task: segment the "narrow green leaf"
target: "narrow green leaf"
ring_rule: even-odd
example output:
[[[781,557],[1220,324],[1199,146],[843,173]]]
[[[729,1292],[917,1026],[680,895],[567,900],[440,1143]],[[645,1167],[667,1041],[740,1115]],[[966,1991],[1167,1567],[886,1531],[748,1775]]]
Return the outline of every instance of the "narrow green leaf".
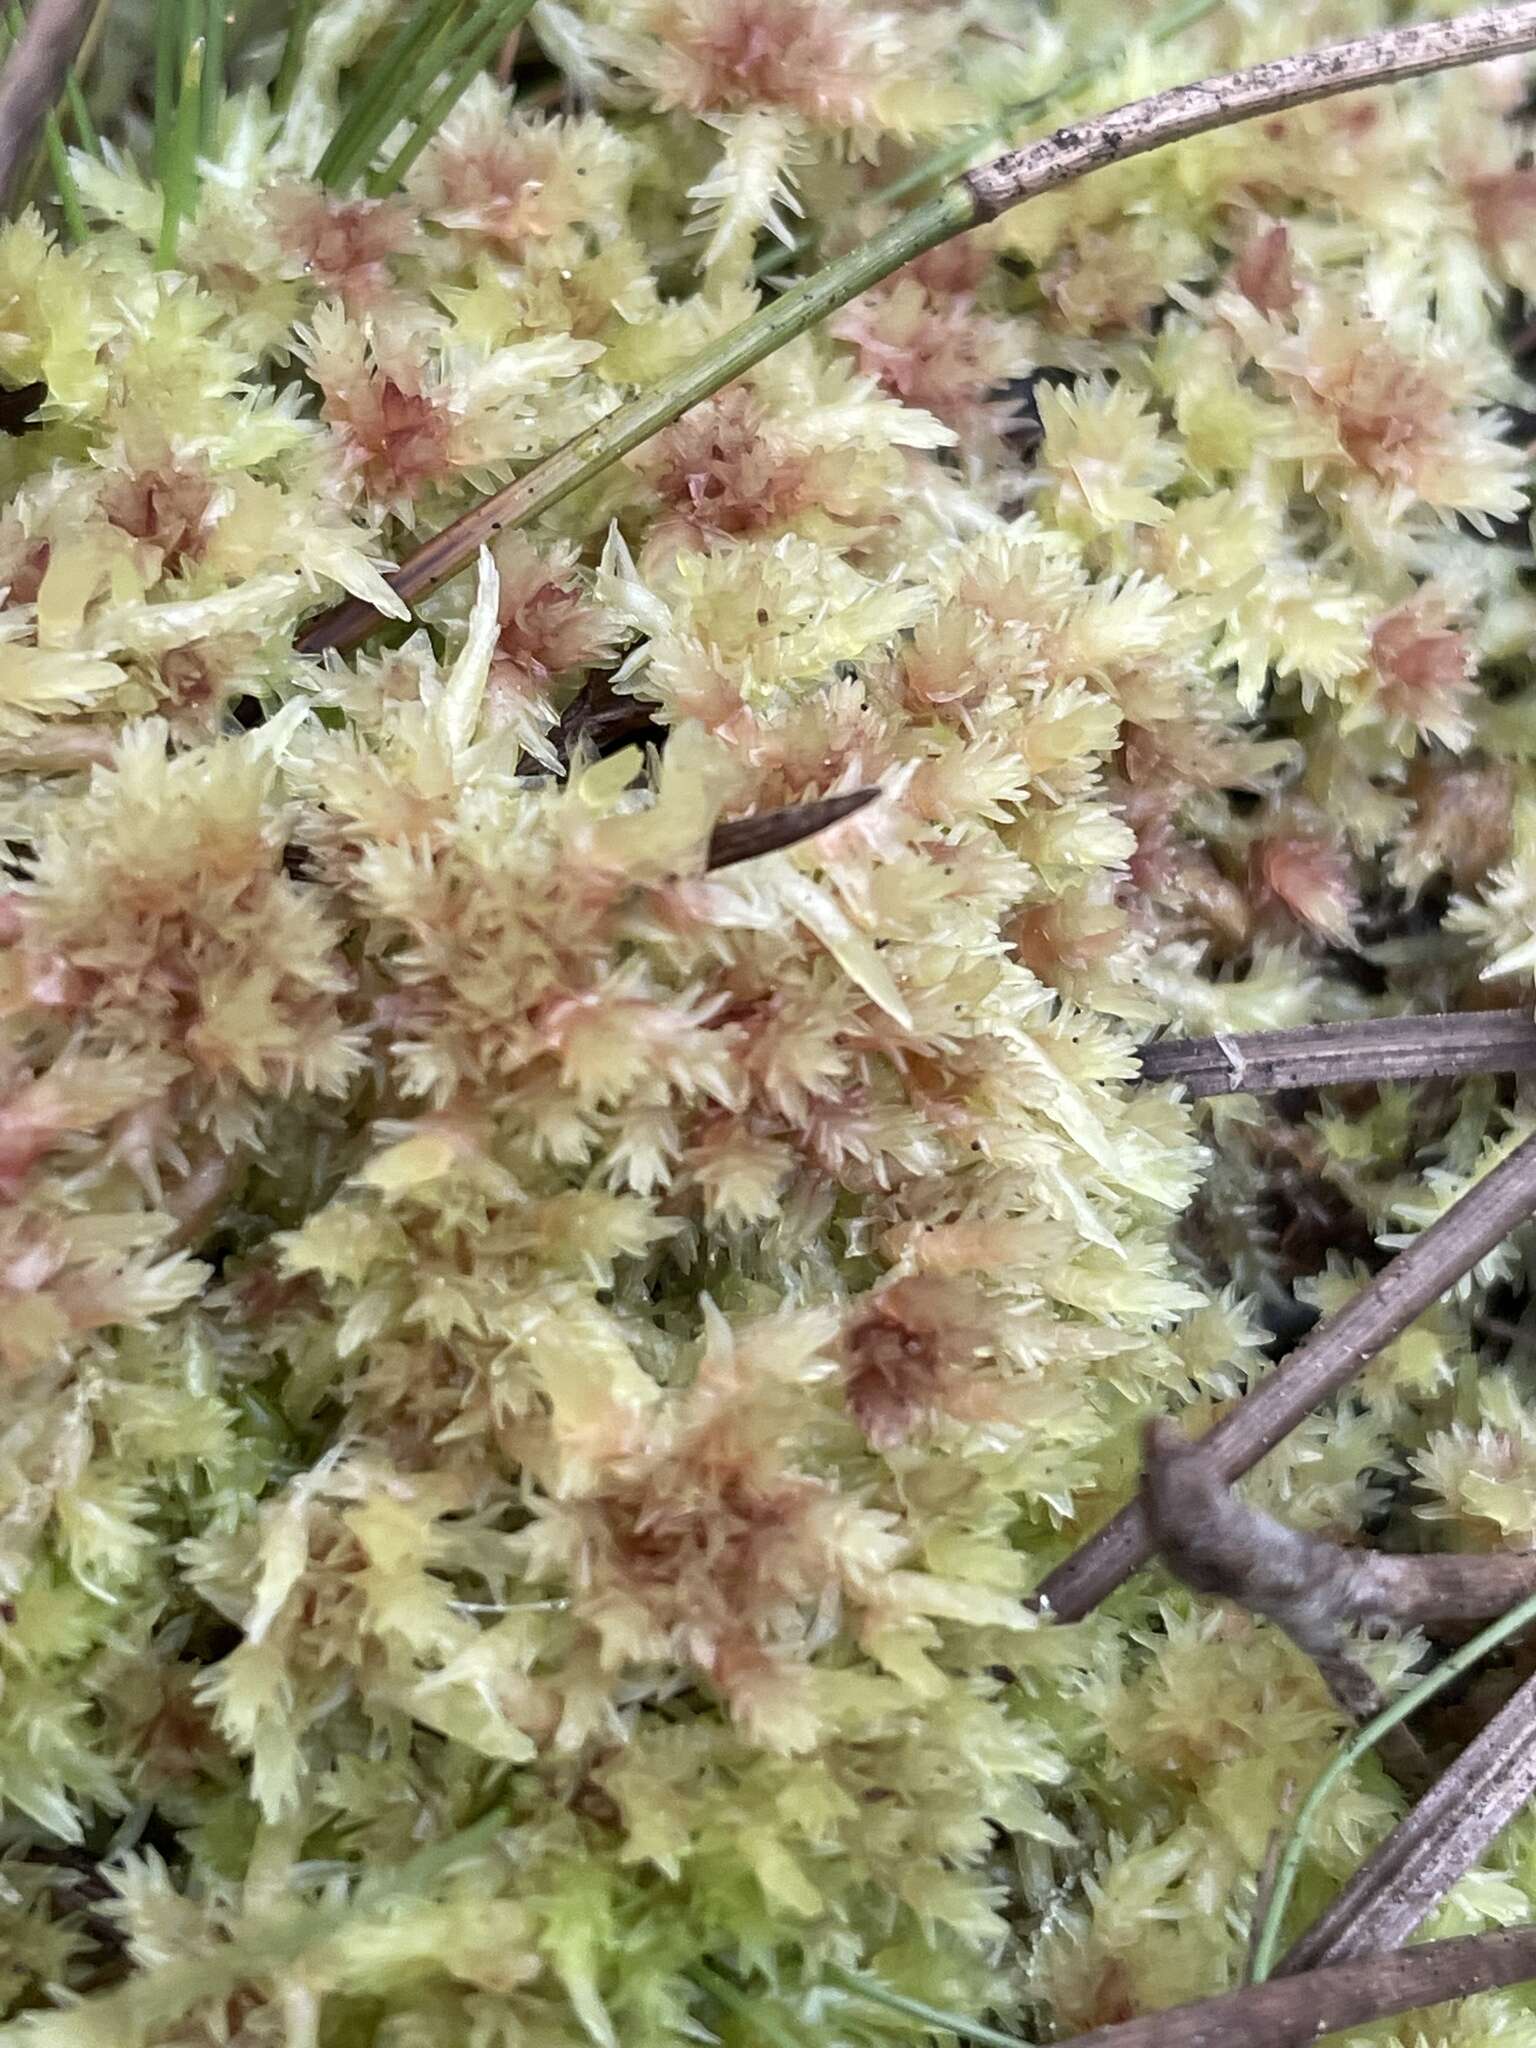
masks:
[[[163,186],[168,172],[175,137],[178,94],[186,58],[183,0],[156,0],[154,64],[154,129],[153,164],[156,177]]]
[[[392,161],[371,176],[368,186],[370,194],[380,197],[395,190],[424,151],[473,80],[508,33],[528,15],[534,0],[486,0],[467,26],[465,55],[423,113]]]
[[[65,95],[79,146],[94,157],[100,158],[102,154],[100,141],[77,72],[72,68],[66,79]]]
[[[417,79],[420,59],[450,34],[459,11],[456,3],[445,6],[442,0],[417,0],[342,122],[317,167],[316,175],[322,183],[340,191],[367,168],[378,145],[414,103],[410,88]],[[437,72],[434,64],[421,89]]]
[[[1253,1954],[1249,1981],[1262,1984],[1272,1972],[1279,1947],[1284,1919],[1313,1822],[1342,1776],[1384,1736],[1514,1633],[1536,1620],[1535,1594],[1486,1627],[1419,1682],[1357,1730],[1334,1754],[1299,1808],[1287,1838]]]
[[[77,247],[86,240],[88,230],[80,195],[68,158],[68,152],[56,114],[50,110],[43,123],[43,141],[67,233]],[[19,41],[24,27],[24,15],[18,0],[12,0],[5,15],[13,44]]]
[[[217,146],[218,122],[226,85],[226,67],[225,50],[228,19],[226,11],[227,0],[206,0],[204,20],[204,52],[200,96],[200,148],[204,156],[212,156]]]
[[[162,176],[162,220],[156,260],[162,269],[174,266],[181,223],[194,209],[198,181],[197,156],[201,124],[204,45],[198,30],[202,0],[184,0],[183,38],[186,48],[165,170]]]
[[[285,112],[291,103],[302,67],[308,33],[317,11],[318,0],[294,0],[277,73],[272,86],[272,104],[275,111]]]
[[[896,1992],[876,1980],[832,1966],[827,1972],[828,1979],[848,1992],[925,2023],[932,2031],[952,2034],[960,2039],[978,2044],[978,2048],[1028,2048],[1017,2037]]]

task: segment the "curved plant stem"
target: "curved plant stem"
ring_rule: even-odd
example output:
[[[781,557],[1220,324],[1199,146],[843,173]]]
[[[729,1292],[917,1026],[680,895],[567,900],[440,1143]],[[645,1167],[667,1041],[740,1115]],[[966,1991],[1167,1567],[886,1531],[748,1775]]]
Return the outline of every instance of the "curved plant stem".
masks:
[[[1478,1634],[1343,1743],[1318,1778],[1295,1816],[1279,1865],[1254,1952],[1251,1974],[1253,1983],[1264,1983],[1274,1967],[1282,1925],[1313,1820],[1345,1772],[1390,1731],[1511,1635],[1536,1619],[1536,1595],[1532,1595]]]
[[[1274,1974],[1287,1975],[1402,1946],[1536,1794],[1536,1679],[1529,1679],[1480,1731],[1398,1826],[1381,1842],[1328,1907],[1276,1964]]]
[[[1518,0],[1453,19],[1414,24],[1167,91],[1064,129],[966,174],[868,242],[785,293],[674,373],[589,428],[524,476],[471,509],[412,555],[390,580],[408,602],[423,597],[466,566],[496,534],[548,510],[695,405],[929,248],[1034,196],[1104,166],[1234,122],[1357,89],[1536,47],[1536,0]],[[354,599],[315,621],[298,640],[302,653],[351,646],[380,622],[374,609]]]

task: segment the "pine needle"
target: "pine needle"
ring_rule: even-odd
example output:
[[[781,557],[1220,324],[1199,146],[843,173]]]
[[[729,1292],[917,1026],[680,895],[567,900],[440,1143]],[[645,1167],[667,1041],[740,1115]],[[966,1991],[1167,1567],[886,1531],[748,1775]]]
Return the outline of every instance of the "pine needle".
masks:
[[[444,6],[441,0],[418,0],[384,50],[378,64],[346,114],[318,164],[315,175],[320,182],[341,191],[366,169],[380,143],[414,103],[413,86],[423,90],[436,73],[435,48],[450,36],[459,11],[456,4]],[[425,79],[420,78],[423,55],[430,66]]]
[[[530,13],[533,0],[486,0],[454,41],[465,52],[392,160],[369,179],[368,190],[372,196],[383,196],[395,191],[470,85],[511,31]],[[452,63],[458,47],[444,53],[444,62]]]
[[[1509,1637],[1536,1619],[1536,1595],[1532,1595],[1478,1634],[1343,1743],[1313,1785],[1291,1825],[1254,1951],[1250,1978],[1253,1983],[1264,1983],[1273,1971],[1285,1916],[1313,1821],[1343,1775],[1382,1738]]]
[[[285,112],[291,103],[303,65],[308,35],[318,8],[318,0],[294,0],[277,72],[272,85],[272,104],[275,111]]]

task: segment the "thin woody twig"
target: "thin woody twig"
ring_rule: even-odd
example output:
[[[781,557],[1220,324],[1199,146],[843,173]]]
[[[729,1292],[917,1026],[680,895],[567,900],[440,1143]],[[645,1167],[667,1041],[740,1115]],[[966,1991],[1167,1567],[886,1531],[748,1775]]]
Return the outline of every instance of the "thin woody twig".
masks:
[[[1343,1308],[1323,1324],[1201,1440],[1199,1448],[1215,1477],[1230,1482],[1251,1468],[1323,1400],[1347,1383],[1364,1364],[1483,1258],[1536,1208],[1536,1139],[1529,1138],[1477,1182]],[[1064,1623],[1083,1618],[1152,1555],[1152,1542],[1144,1507],[1137,1501],[1124,1508],[1045,1579],[1035,1596],[1038,1604]]]
[[[1433,1622],[1483,1620],[1504,1612],[1536,1590],[1536,1552],[1471,1556],[1395,1555],[1347,1547],[1289,1526],[1238,1498],[1215,1470],[1204,1445],[1188,1439],[1172,1420],[1161,1416],[1148,1424],[1141,1498],[1153,1543],[1168,1566],[1191,1588],[1228,1598],[1271,1619],[1312,1656],[1338,1648],[1348,1630],[1383,1625],[1410,1628]]]
[[[1196,1098],[1243,1092],[1256,1094],[1366,1082],[1456,1077],[1471,1074],[1526,1071],[1536,1067],[1536,1011],[1515,1009],[1321,1024],[1288,1031],[1153,1041],[1139,1049],[1141,1081],[1179,1083]]]
[[[1378,1954],[1289,1977],[1277,1977],[1226,1995],[1165,2010],[1072,2037],[1069,2048],[1297,2048],[1342,2029],[1521,1982],[1536,1975],[1536,1925],[1428,1943],[1402,1952]],[[834,1968],[827,1973],[840,1988],[925,2022],[931,2031],[948,2033],[990,2048],[1028,2048],[1028,2044],[891,1991],[875,1979]],[[751,2016],[751,1998],[735,1986],[723,1985],[732,2006]],[[711,1971],[711,1988],[723,1982]]]
[[[1527,1927],[1439,1941],[1272,1980],[1216,1998],[1159,2012],[1074,2037],[1069,2048],[1300,2048],[1328,2035],[1406,2011],[1436,2005],[1527,1980],[1536,1973],[1536,1927]]]
[[[710,838],[706,865],[713,871],[784,848],[827,829],[866,807],[881,793],[878,787],[867,788],[810,802],[773,809],[717,826]]]
[[[1515,0],[1450,19],[1414,23],[1158,94],[1112,112],[1080,121],[955,180],[859,248],[787,291],[675,372],[594,424],[507,487],[482,501],[424,544],[391,577],[393,588],[413,603],[467,566],[497,533],[530,522],[696,405],[928,249],[1025,201],[1102,167],[1235,122],[1335,95],[1536,47],[1536,0]],[[354,645],[381,621],[371,606],[353,599],[313,621],[297,642],[305,654]]]
[[[37,0],[0,74],[0,207],[11,197],[20,168],[29,160],[47,116],[59,100],[94,11],[95,0]]]
[[[1168,1568],[1194,1590],[1214,1594],[1272,1620],[1314,1661],[1337,1702],[1354,1721],[1364,1723],[1385,1704],[1373,1681],[1348,1648],[1349,1630],[1395,1619],[1406,1586],[1392,1568],[1437,1560],[1398,1559],[1353,1551],[1288,1525],[1240,1500],[1212,1471],[1209,1459],[1170,1419],[1157,1417],[1146,1430],[1141,1502],[1154,1546]],[[1382,1742],[1382,1759],[1399,1783],[1415,1797],[1432,1781],[1428,1762],[1415,1737],[1404,1727]],[[1527,1574],[1527,1591],[1536,1583],[1535,1557]]]
[[[1402,1945],[1536,1793],[1536,1679],[1530,1679],[1516,1692],[1358,1870],[1326,1911],[1293,1946],[1277,1967],[1277,1975],[1292,1975]]]

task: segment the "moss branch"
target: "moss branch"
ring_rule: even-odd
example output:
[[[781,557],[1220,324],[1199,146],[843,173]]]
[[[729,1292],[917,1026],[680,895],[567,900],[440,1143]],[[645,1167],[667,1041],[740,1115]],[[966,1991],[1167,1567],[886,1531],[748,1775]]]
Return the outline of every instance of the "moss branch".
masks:
[[[467,566],[499,531],[526,523],[548,510],[683,414],[923,252],[1025,201],[1095,170],[1200,133],[1330,96],[1536,47],[1536,0],[1518,0],[1450,20],[1415,24],[1177,88],[1068,127],[958,179],[862,246],[788,291],[650,390],[622,405],[507,487],[473,507],[409,557],[390,580],[402,597],[414,603]],[[297,643],[306,654],[352,646],[381,622],[372,607],[353,599],[313,622]]]

